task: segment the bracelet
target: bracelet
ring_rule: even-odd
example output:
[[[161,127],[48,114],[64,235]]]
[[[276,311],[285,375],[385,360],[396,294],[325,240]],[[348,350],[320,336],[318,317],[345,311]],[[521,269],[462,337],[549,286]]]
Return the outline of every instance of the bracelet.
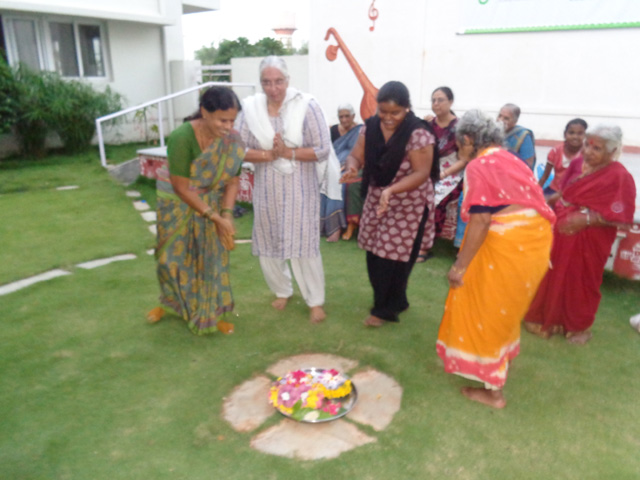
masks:
[[[266,159],[266,151],[264,150],[260,151],[262,152],[262,158],[263,160]]]
[[[221,214],[227,213],[232,214],[233,214],[233,210],[230,208],[225,208],[227,207],[219,209]]]
[[[590,218],[590,212],[587,208],[586,213],[586,224],[588,227],[591,223]]]
[[[463,274],[466,270],[466,268],[459,268],[452,264],[451,269],[454,273]]]
[[[293,148],[291,149],[292,155],[291,160],[292,162],[295,161],[295,148]]]

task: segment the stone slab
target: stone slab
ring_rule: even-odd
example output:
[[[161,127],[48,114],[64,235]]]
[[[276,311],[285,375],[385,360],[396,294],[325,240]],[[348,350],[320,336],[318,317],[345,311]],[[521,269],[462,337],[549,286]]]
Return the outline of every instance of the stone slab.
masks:
[[[150,208],[147,202],[143,200],[137,200],[139,201],[134,201],[133,204],[134,208],[139,211],[146,211],[150,209]]]
[[[141,215],[144,220],[148,222],[155,222],[157,218],[156,213],[155,211],[143,211],[145,212],[141,212]]]
[[[137,258],[135,254],[124,254],[117,256],[95,260],[78,264],[76,266],[80,268],[87,269],[92,269],[107,265],[108,264],[119,261],[130,260]]]
[[[281,377],[290,371],[315,367],[329,369],[335,369],[346,374],[358,365],[357,361],[334,355],[326,354],[304,354],[293,356],[279,361],[269,367],[267,372],[277,377]]]
[[[295,458],[303,460],[315,460],[336,458],[342,453],[378,440],[363,433],[354,425],[343,420],[338,420],[330,422],[317,424],[301,423],[285,418],[281,423],[264,431],[251,440],[251,447],[264,453],[290,458]]]
[[[157,228],[155,224],[151,225],[149,225],[148,228],[149,230],[154,236],[157,235]]]
[[[66,191],[79,189],[79,186],[75,185],[69,185],[67,186],[61,186],[56,188],[56,190],[61,191]]]
[[[41,274],[30,277],[14,282],[0,286],[0,296],[17,291],[28,286],[62,276],[71,275],[71,272],[59,269],[53,269],[55,270],[48,271]]]
[[[237,432],[247,432],[252,431],[259,427],[269,417],[275,413],[275,408],[268,401],[268,395],[272,380],[264,376],[260,376],[253,379],[249,380],[238,386],[234,390],[225,400],[223,406],[223,416]]]
[[[126,192],[126,196],[132,198],[137,198],[141,197],[141,193],[137,191],[133,190],[129,190],[127,191]]]
[[[369,370],[353,375],[352,380],[357,389],[358,395],[357,403],[347,415],[349,419],[359,423],[371,426],[376,431],[382,431],[389,425],[395,415],[400,409],[402,397],[402,387],[392,378],[375,370]]]

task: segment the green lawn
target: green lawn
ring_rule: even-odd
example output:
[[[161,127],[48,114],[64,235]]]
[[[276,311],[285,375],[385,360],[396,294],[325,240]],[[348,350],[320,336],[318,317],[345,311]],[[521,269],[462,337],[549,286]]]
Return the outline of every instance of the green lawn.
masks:
[[[319,326],[308,323],[308,310],[297,293],[283,314],[268,307],[271,297],[249,245],[238,245],[232,256],[232,280],[236,303],[236,334],[194,337],[179,318],[169,316],[153,327],[144,322],[144,313],[158,301],[153,257],[146,254],[154,239],[121,186],[112,181],[93,156],[41,161],[24,169],[0,168],[0,206],[3,212],[0,284],[57,267],[67,267],[74,273],[1,297],[3,327],[0,360],[0,479],[190,479],[471,479],[637,479],[640,471],[640,381],[637,372],[640,335],[629,327],[628,318],[640,311],[640,285],[606,274],[601,306],[591,343],[581,349],[555,337],[548,342],[523,333],[521,354],[513,364],[505,392],[509,405],[501,412],[467,401],[457,391],[472,382],[444,373],[435,353],[435,341],[447,288],[445,275],[454,253],[446,242],[437,243],[436,258],[414,268],[409,288],[410,307],[399,324],[372,330],[361,326],[372,299],[363,254],[353,242],[321,243],[327,283],[327,321]],[[239,384],[259,374],[282,357],[315,352],[335,354],[359,361],[359,368],[371,366],[395,378],[404,389],[402,407],[386,430],[379,432],[359,426],[378,442],[352,450],[333,460],[305,462],[262,454],[248,446],[253,433],[237,433],[221,417],[223,399]],[[139,258],[87,271],[72,267],[76,263],[119,253],[135,253]],[[241,236],[249,235],[251,215],[238,220]],[[60,193],[55,186],[77,184],[79,189]],[[264,426],[274,425],[279,418],[275,414]]]

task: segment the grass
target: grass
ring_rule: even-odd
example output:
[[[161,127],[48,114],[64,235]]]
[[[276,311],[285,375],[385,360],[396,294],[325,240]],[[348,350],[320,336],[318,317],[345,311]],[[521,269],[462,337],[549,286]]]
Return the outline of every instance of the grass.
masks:
[[[546,341],[523,333],[521,354],[514,363],[505,392],[510,405],[500,412],[467,401],[457,391],[469,381],[443,373],[435,352],[435,341],[447,288],[445,275],[454,253],[446,241],[436,244],[436,258],[414,268],[409,287],[410,307],[399,324],[372,331],[361,326],[372,299],[363,254],[352,241],[321,245],[327,285],[327,321],[318,327],[308,323],[308,310],[297,293],[283,314],[268,307],[271,297],[249,245],[238,245],[232,256],[232,280],[236,303],[236,333],[232,336],[194,337],[179,318],[169,317],[151,327],[144,322],[144,312],[156,303],[158,291],[153,258],[143,253],[153,238],[120,187],[98,167],[80,157],[46,161],[26,168],[10,182],[6,170],[0,169],[2,196],[3,228],[22,235],[22,242],[3,242],[2,263],[11,261],[20,275],[116,253],[134,252],[139,258],[88,271],[71,268],[73,275],[56,279],[1,297],[3,312],[0,406],[0,479],[305,479],[328,478],[381,479],[636,479],[640,468],[640,412],[637,407],[640,390],[637,369],[640,337],[627,325],[630,316],[640,311],[640,285],[606,274],[593,340],[581,349],[556,338]],[[223,399],[237,386],[285,356],[312,352],[330,353],[357,360],[360,368],[371,366],[395,378],[404,388],[402,407],[384,432],[359,427],[378,441],[346,453],[334,460],[305,462],[262,454],[250,448],[251,433],[236,433],[221,416]],[[58,184],[79,184],[81,189],[62,193],[51,189]],[[249,235],[251,214],[238,220],[238,230]],[[22,215],[8,215],[8,209],[22,209]],[[52,215],[65,227],[56,231]],[[21,182],[23,190],[10,189]],[[276,415],[266,425],[276,424]]]

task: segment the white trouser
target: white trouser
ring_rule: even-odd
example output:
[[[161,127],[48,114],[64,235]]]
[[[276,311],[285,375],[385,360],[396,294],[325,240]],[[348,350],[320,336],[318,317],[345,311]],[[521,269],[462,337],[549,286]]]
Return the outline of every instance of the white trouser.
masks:
[[[320,306],[324,305],[325,297],[325,290],[323,266],[321,256],[309,258],[294,258],[290,259],[293,274],[297,283],[303,298],[309,307]],[[265,279],[271,291],[279,298],[288,298],[292,296],[293,290],[291,272],[286,260],[260,256],[260,263]]]

